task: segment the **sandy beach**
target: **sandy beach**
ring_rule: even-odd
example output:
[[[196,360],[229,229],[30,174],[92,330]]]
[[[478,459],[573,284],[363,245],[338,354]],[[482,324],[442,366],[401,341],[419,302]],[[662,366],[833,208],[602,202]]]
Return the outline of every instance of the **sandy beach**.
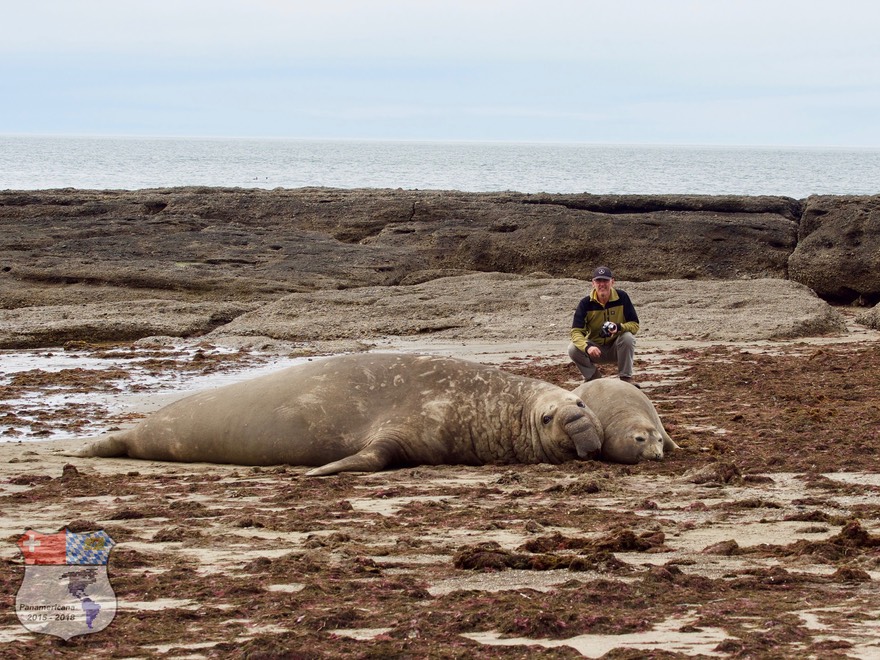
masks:
[[[224,657],[413,655],[418,656],[579,657],[637,657],[663,652],[669,657],[735,657],[771,654],[869,658],[880,652],[876,619],[880,602],[873,584],[880,576],[876,456],[878,333],[851,323],[846,335],[749,343],[648,339],[639,344],[639,377],[681,449],[658,462],[629,466],[587,461],[553,466],[418,467],[379,473],[308,479],[298,467],[249,468],[202,464],[170,464],[122,459],[73,459],[56,451],[80,440],[0,442],[6,609],[0,644],[8,658],[48,654],[107,657]],[[118,601],[117,616],[105,631],[69,640],[31,633],[15,620],[13,602],[24,568],[15,542],[28,527],[48,533],[63,527],[73,531],[105,530],[115,541],[108,570]],[[373,349],[458,355],[573,387],[579,375],[560,355],[559,342],[535,341],[503,346],[491,341],[376,338]],[[249,357],[202,344],[202,361],[235,380],[265,367],[266,356]],[[129,394],[139,400],[122,407],[129,422],[177,395]]]

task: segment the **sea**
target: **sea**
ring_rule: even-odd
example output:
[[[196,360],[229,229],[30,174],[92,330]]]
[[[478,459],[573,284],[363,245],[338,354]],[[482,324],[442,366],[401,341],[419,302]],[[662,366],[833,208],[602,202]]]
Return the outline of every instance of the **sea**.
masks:
[[[0,136],[0,190],[32,190],[64,188],[129,190],[181,186],[212,186],[268,189],[309,187],[418,189],[481,192],[632,194],[782,195],[801,199],[813,195],[856,195],[880,193],[880,148],[849,148],[664,145],[608,145],[568,143],[443,142],[418,141],[40,136]]]

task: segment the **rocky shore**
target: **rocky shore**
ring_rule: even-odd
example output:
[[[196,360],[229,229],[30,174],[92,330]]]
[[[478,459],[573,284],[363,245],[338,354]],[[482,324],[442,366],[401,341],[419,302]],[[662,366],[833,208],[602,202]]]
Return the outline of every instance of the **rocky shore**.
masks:
[[[131,341],[146,336],[255,335],[295,342],[360,339],[370,334],[451,336],[486,331],[498,337],[538,338],[565,335],[569,314],[586,287],[589,270],[598,263],[611,264],[620,279],[650,300],[659,320],[644,327],[657,335],[717,337],[739,324],[727,322],[723,331],[700,318],[702,309],[724,309],[747,325],[742,338],[789,336],[807,326],[809,333],[838,332],[841,324],[817,300],[834,305],[854,305],[862,324],[878,327],[876,304],[880,298],[880,197],[811,197],[801,201],[784,197],[542,195],[393,190],[174,188],[132,191],[0,191],[0,348],[52,346],[71,342]],[[513,318],[534,309],[536,325]],[[787,307],[764,317],[762,309],[777,303]],[[821,322],[800,317],[820,308]],[[664,328],[664,316],[674,317],[673,328]]]

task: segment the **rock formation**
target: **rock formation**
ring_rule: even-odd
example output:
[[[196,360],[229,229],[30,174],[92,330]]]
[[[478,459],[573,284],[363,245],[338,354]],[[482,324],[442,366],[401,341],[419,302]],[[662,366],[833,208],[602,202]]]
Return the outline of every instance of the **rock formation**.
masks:
[[[843,197],[835,196],[815,196],[808,198],[800,225],[797,245],[789,260],[789,277],[814,289],[818,295],[829,300],[844,302],[859,301],[865,303],[876,303],[880,298],[880,196]]]
[[[297,293],[312,300],[331,299],[341,290],[414,285],[471,273],[541,274],[550,278],[589,278],[590,269],[601,262],[613,266],[619,280],[630,282],[691,281],[795,280],[835,303],[880,301],[880,197],[812,197],[803,201],[782,197],[664,195],[567,195],[398,190],[173,188],[131,191],[56,190],[0,192],[0,308],[4,329],[0,346],[51,345],[79,334],[109,341],[161,333],[197,335],[219,328],[238,316]],[[435,315],[420,331],[432,332],[450,322]]]

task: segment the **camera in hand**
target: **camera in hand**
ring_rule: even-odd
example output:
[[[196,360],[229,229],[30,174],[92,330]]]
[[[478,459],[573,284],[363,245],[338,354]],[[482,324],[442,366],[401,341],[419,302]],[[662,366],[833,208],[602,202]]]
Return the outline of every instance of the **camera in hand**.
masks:
[[[600,337],[606,338],[614,334],[617,330],[617,324],[610,322],[605,322],[600,330]]]

